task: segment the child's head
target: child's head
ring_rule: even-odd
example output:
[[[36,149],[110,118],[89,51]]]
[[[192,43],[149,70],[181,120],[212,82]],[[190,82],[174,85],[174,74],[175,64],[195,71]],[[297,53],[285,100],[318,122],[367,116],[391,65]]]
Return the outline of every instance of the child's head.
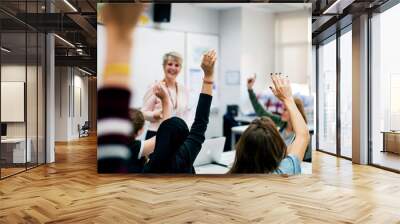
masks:
[[[307,119],[304,108],[304,105],[301,99],[297,97],[294,97],[295,105],[296,103],[297,108],[301,114],[306,123],[307,123]],[[283,112],[281,118],[282,120],[286,122],[290,122],[290,117],[289,112],[285,106],[284,105]]]
[[[277,169],[281,161],[285,158],[287,151],[285,143],[281,137],[274,122],[269,118],[263,117],[253,121],[241,136],[236,148],[236,155],[234,163],[229,173],[270,173]]]
[[[186,139],[189,134],[189,129],[185,121],[178,117],[172,117],[162,122],[160,125],[156,136],[157,140],[156,147],[161,146],[159,147],[168,148],[168,152],[169,150],[173,156],[176,152],[179,149]]]
[[[129,114],[130,112],[130,117],[132,124],[134,128],[133,134],[134,138],[138,137],[139,136],[143,133],[145,120],[144,121],[144,117],[141,111],[138,109],[132,108],[134,109],[130,109]]]

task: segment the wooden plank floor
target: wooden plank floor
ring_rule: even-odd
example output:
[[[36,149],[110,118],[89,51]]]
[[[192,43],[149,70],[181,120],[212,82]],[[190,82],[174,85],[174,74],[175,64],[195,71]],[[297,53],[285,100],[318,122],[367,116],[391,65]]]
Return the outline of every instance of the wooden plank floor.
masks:
[[[176,177],[166,176],[162,177],[129,175],[100,175],[96,173],[96,145],[95,138],[91,137],[67,144],[57,144],[56,163],[40,167],[0,181],[0,223],[173,223],[382,223],[400,223],[400,175],[368,166],[352,165],[350,161],[340,159],[321,153],[314,153],[313,175],[286,177],[264,175]]]
[[[25,171],[25,167],[21,168],[0,168],[1,169],[1,173],[2,177],[6,177],[20,172]]]

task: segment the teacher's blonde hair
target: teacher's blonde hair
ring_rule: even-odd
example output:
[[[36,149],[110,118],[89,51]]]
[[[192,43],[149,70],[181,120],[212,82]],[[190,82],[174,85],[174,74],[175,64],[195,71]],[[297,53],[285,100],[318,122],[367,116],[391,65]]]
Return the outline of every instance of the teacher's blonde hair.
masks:
[[[182,65],[183,59],[181,55],[177,52],[169,52],[165,54],[164,53],[163,60],[163,66],[169,61],[167,60],[172,60],[177,62],[181,65]]]

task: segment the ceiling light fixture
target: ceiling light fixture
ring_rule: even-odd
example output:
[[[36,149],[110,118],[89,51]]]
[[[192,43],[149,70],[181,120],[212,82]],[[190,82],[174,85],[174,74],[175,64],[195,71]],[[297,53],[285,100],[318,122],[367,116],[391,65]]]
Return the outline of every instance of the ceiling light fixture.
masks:
[[[331,13],[331,10],[336,9],[334,8],[338,6],[337,5],[340,1],[341,0],[337,0],[326,9],[324,11],[322,14],[326,14]]]
[[[83,55],[83,49],[79,48],[77,48],[76,51],[78,54],[79,55]]]
[[[1,46],[1,51],[3,51],[7,53],[10,53],[12,51],[6,48],[2,47]]]
[[[337,0],[331,4],[327,9],[326,8],[322,14],[326,15],[327,14],[342,14],[344,9],[353,3],[356,0]]]
[[[74,12],[78,12],[78,10],[69,2],[67,1],[69,0],[64,0],[64,1]]]
[[[75,45],[74,45],[65,39],[60,36],[56,34],[54,34],[54,36],[61,40],[65,43],[73,48],[75,48]]]

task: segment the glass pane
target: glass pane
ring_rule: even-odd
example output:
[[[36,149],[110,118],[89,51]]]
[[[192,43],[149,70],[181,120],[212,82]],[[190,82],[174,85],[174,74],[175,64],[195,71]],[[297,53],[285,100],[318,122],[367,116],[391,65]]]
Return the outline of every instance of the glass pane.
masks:
[[[26,33],[3,33],[1,35],[1,48],[7,50],[1,50],[1,118],[3,133],[2,131],[1,150],[1,172],[3,177],[25,170],[26,161],[30,159],[30,152],[29,142],[27,148],[26,135],[25,104],[26,76]]]
[[[400,5],[397,5],[392,8],[382,13],[377,15],[372,18],[372,52],[372,78],[371,82],[372,92],[372,152],[372,163],[400,171],[400,107],[399,103],[400,89],[400,66],[398,54],[400,51],[400,32],[398,24],[400,20]]]
[[[318,132],[319,136],[319,149],[332,153],[336,153],[336,42],[337,41],[333,40],[324,45],[321,45],[318,50],[319,50],[319,104],[319,114],[318,116],[319,128]]]
[[[38,113],[38,109],[37,104],[38,104],[37,97],[38,99],[37,93],[38,89],[37,86],[38,76],[37,78],[38,70],[37,64],[38,62],[38,48],[37,50],[38,42],[38,37],[36,32],[27,33],[27,60],[28,58],[27,65],[27,93],[26,97],[27,109],[27,140],[31,153],[27,155],[30,156],[27,164],[28,168],[33,167],[37,165],[37,159],[38,155],[37,153],[38,147],[37,139],[38,125],[38,121],[37,117]]]
[[[352,156],[352,32],[350,31],[340,36],[340,59],[341,67],[340,94],[340,108],[341,130],[341,155],[351,158]]]
[[[45,163],[45,56],[46,58],[45,49],[45,34],[39,34],[38,39],[39,37],[38,46],[38,61],[39,59],[38,68],[38,164],[42,164]]]

